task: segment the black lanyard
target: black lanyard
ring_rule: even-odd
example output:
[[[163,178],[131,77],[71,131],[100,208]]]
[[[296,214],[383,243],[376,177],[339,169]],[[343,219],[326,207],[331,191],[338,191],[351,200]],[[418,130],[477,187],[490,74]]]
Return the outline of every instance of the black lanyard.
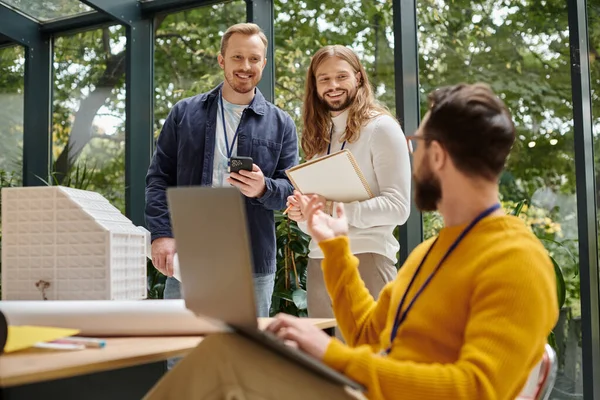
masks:
[[[422,293],[434,276],[439,270],[444,262],[455,249],[458,245],[477,223],[501,207],[499,203],[498,203],[481,212],[466,228],[465,228],[451,245],[434,270],[419,289],[411,301],[402,315],[401,316],[401,311],[409,291],[421,269],[428,257],[437,240],[437,238],[428,250],[412,278],[402,298],[397,310],[391,334],[390,345],[384,354],[388,354],[391,350],[393,342],[401,325],[405,320],[409,312],[417,299]]]
[[[234,135],[231,146],[229,146],[227,132],[225,117],[224,112],[224,106],[223,102],[222,91],[219,96],[221,111],[223,130],[225,138],[227,157],[228,167],[230,166],[230,162],[236,140],[238,136],[239,131],[241,124],[241,117]],[[250,107],[254,100],[255,96],[252,100],[248,107]]]
[[[333,132],[334,128],[333,123],[331,128],[330,135],[330,141],[328,147],[327,155],[329,155],[331,150],[331,145],[333,136]],[[340,151],[344,149],[346,142],[345,140],[343,143]]]

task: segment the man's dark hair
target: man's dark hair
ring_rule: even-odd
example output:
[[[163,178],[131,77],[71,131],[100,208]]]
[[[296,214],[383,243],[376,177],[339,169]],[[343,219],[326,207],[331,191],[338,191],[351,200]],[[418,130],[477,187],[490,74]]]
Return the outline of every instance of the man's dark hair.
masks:
[[[507,158],[515,139],[515,129],[509,112],[503,101],[497,97],[489,86],[481,83],[471,84],[463,84],[439,88],[429,94],[429,115],[423,127],[423,135],[428,143],[434,140],[439,142],[448,152],[455,166],[462,172],[471,176],[479,176],[491,180],[497,180],[502,172]]]

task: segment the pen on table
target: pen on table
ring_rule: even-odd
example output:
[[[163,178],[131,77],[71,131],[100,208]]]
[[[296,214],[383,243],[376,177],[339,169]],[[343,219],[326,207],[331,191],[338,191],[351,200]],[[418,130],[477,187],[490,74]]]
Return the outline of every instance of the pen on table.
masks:
[[[74,337],[69,337],[56,340],[51,343],[70,344],[83,345],[88,348],[103,348],[107,343],[103,340],[94,338],[90,338],[73,336]]]
[[[80,344],[61,343],[47,342],[39,342],[34,345],[35,348],[55,350],[82,350],[86,348],[84,345]]]

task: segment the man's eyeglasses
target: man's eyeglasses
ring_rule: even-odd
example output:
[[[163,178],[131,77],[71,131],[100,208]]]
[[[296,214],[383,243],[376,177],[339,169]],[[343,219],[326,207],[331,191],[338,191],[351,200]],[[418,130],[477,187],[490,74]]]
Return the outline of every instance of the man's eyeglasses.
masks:
[[[406,138],[408,146],[409,151],[412,155],[416,150],[418,141],[421,140],[426,140],[426,138],[422,136],[418,135],[407,135]]]

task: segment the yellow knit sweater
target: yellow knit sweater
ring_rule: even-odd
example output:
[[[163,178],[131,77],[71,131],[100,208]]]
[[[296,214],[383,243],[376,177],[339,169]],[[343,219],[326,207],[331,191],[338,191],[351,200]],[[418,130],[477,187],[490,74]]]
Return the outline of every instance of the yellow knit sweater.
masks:
[[[369,399],[436,400],[448,399],[457,400],[514,399],[522,389],[531,370],[542,357],[546,340],[558,317],[555,274],[546,250],[520,219],[512,216],[489,216],[478,223],[452,253],[415,303],[398,332],[388,356],[382,356],[378,353],[390,345],[390,336],[399,303],[413,275],[434,239],[426,241],[416,248],[399,271],[396,279],[384,287],[376,303],[359,276],[357,258],[352,255],[346,236],[320,242],[325,258],[322,266],[327,289],[332,300],[335,316],[348,346],[333,338],[324,357],[325,363],[367,387]],[[444,228],[409,292],[404,304],[405,308],[463,229],[465,225]]]

